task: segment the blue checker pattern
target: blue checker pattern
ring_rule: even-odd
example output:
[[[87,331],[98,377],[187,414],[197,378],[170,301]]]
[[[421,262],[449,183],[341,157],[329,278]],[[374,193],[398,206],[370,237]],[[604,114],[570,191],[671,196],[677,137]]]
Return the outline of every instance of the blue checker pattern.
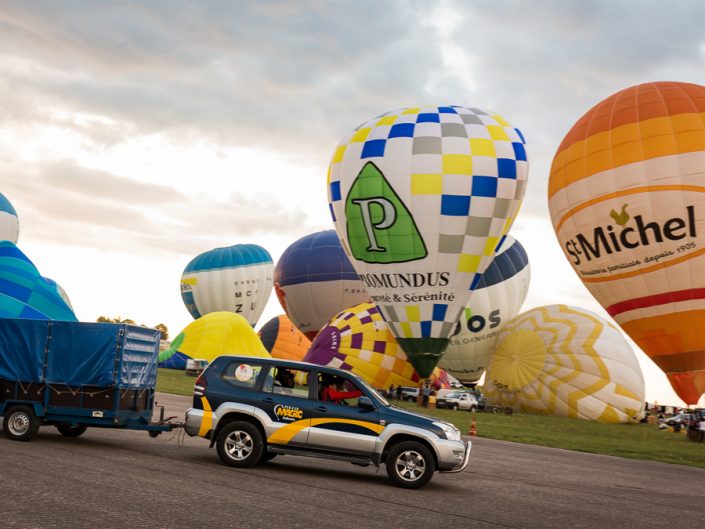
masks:
[[[432,319],[435,321],[444,321],[448,306],[445,304],[433,304]]]
[[[384,155],[385,148],[386,144],[386,140],[382,139],[378,139],[374,140],[365,141],[362,151],[361,155],[361,159],[369,158],[374,157],[380,157]]]
[[[518,161],[527,161],[527,157],[525,148],[523,144],[517,142],[513,142],[512,144],[514,151],[515,155],[515,159]]]
[[[516,161],[512,159],[502,158],[497,159],[498,167],[498,177],[501,178],[513,179],[516,180],[517,176]]]
[[[495,177],[485,176],[472,176],[472,195],[482,197],[496,197],[497,193],[497,180]]]
[[[438,113],[419,113],[417,119],[416,123],[440,123],[440,118]]]
[[[439,113],[456,114],[457,114],[457,111],[452,107],[438,107],[438,109]]]
[[[469,214],[470,206],[470,196],[458,195],[447,195],[443,194],[441,202],[441,215],[458,216],[466,216]]]
[[[431,321],[421,321],[420,323],[421,333],[422,337],[431,337],[432,323]]]
[[[411,138],[414,136],[414,131],[415,123],[400,123],[398,124],[394,124],[391,128],[388,138],[408,137]]]
[[[331,199],[334,200],[341,200],[342,197],[340,185],[340,181],[335,181],[330,183],[330,190],[329,188]]]

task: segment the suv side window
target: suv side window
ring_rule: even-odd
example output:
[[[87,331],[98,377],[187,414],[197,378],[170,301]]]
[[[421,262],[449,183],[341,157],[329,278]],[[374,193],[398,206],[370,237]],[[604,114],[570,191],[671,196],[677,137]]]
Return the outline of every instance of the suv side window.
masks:
[[[337,404],[357,406],[359,397],[365,395],[351,379],[338,375],[331,375],[324,373],[319,373],[318,382],[319,393],[318,400],[331,402]]]
[[[271,370],[266,379],[262,391],[269,393],[289,395],[305,399],[309,399],[309,388],[310,370],[301,370],[272,366]]]
[[[258,364],[246,363],[235,361],[228,364],[223,371],[221,377],[229,385],[242,389],[253,389],[263,371],[263,366]]]

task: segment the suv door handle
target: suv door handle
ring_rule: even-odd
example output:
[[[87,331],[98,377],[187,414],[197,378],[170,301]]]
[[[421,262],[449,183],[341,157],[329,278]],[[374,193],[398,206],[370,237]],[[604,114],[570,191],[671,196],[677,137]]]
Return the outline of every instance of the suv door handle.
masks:
[[[327,407],[322,405],[321,406],[317,406],[315,409],[318,411],[323,411],[323,412],[327,411]]]
[[[263,402],[268,403],[274,403],[274,399],[271,397],[265,397],[263,400]]]

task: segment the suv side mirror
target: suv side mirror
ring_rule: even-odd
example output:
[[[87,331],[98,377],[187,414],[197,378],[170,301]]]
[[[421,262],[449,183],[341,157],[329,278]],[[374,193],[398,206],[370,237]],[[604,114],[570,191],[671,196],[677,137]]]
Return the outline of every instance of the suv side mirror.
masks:
[[[375,410],[375,407],[373,403],[370,398],[365,396],[361,396],[358,400],[358,407],[364,411],[371,411]]]

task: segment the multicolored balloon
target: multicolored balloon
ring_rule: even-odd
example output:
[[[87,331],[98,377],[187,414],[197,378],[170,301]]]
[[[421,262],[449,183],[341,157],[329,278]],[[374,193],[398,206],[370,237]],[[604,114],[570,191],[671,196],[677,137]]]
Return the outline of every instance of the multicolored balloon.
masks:
[[[11,242],[3,239],[0,243],[0,317],[12,318],[43,319],[70,321],[78,321],[73,311],[62,298],[55,287],[45,280],[30,259]]]
[[[183,273],[181,280],[181,294],[186,307],[195,319],[212,312],[228,311],[242,315],[254,326],[265,308],[271,292],[272,284],[273,261],[269,253],[263,247],[253,244],[240,244],[229,247],[217,248],[199,255],[188,264]]]
[[[504,242],[485,271],[460,319],[460,332],[452,337],[439,365],[462,383],[473,384],[479,380],[487,367],[496,342],[496,337],[505,324],[518,313],[527,295],[530,279],[530,268],[527,254],[521,244],[508,234]]]
[[[179,365],[189,359],[203,359],[209,362],[219,356],[226,354],[269,358],[271,356],[262,344],[258,336],[245,318],[232,312],[222,311],[209,313],[189,324],[172,342],[169,348],[159,353],[158,361],[162,366],[167,367],[166,363],[178,352]]]
[[[19,223],[16,211],[8,199],[0,192],[0,240],[7,240],[15,244],[17,244],[19,232]]]
[[[705,229],[705,123],[702,118],[705,107],[705,87],[688,83],[658,82],[635,86],[617,93],[597,104],[576,123],[560,145],[553,162],[549,184],[549,206],[555,231],[565,254],[578,275],[593,295],[622,328],[667,375],[677,394],[688,404],[696,403],[705,390]]]
[[[477,109],[454,106],[434,106],[402,109],[384,114],[366,122],[346,136],[335,151],[329,168],[328,197],[336,230],[359,276],[410,360],[422,376],[428,376],[438,362],[455,330],[459,316],[517,214],[526,186],[528,165],[523,136],[500,116]]]
[[[303,360],[311,345],[311,341],[300,331],[294,325],[285,314],[270,319],[260,330],[258,334],[264,346],[273,358],[285,359],[299,361]]]
[[[376,306],[371,303],[363,303],[337,314],[319,333],[313,341],[304,361],[349,370],[359,375],[376,388],[385,389],[391,384],[416,387],[421,382],[421,378],[390,331]],[[449,386],[449,380],[444,371],[436,368],[430,377],[433,384],[440,388]]]
[[[314,338],[320,329],[336,314],[346,308],[369,300],[369,295],[349,261],[334,230],[327,230],[306,236],[296,241],[285,250],[274,269],[274,281],[275,291],[282,307],[293,324],[310,339]]]
[[[499,333],[496,350],[493,354],[487,371],[483,390],[489,404],[511,406],[521,411],[613,423],[636,422],[643,416],[645,388],[643,375],[635,354],[617,327],[588,311],[564,305],[551,305],[530,310],[516,317]]]

